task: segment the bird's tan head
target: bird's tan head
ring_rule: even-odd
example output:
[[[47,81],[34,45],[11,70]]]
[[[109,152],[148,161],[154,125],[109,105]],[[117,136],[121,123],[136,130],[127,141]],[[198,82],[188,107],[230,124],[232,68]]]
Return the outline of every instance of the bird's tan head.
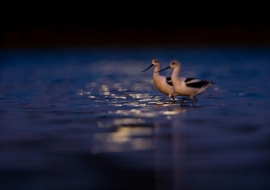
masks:
[[[160,67],[160,63],[158,59],[157,58],[153,58],[155,59],[152,59],[152,62],[150,66],[146,69],[141,72],[144,72],[148,70],[148,69],[154,66],[155,67],[159,66],[157,67],[159,68]]]
[[[173,60],[172,62],[171,60],[170,67],[170,68],[174,69],[175,68],[180,68],[181,70],[181,63],[179,61],[175,60]]]
[[[160,66],[160,62],[159,59],[155,58],[152,60],[152,65],[155,66]]]

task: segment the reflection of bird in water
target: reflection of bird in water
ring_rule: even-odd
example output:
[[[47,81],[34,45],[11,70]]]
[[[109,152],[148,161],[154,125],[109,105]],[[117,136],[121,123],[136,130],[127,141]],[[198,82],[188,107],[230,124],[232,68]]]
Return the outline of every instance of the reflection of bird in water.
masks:
[[[179,61],[175,60],[174,60],[169,64],[171,65],[167,67],[159,71],[159,72],[167,69],[172,68],[173,70],[171,77],[171,79],[173,83],[173,87],[176,93],[182,96],[188,96],[192,101],[192,103],[196,101],[197,102],[198,101],[196,97],[195,96],[200,94],[204,92],[207,88],[213,84],[214,84],[212,81],[202,80],[195,78],[183,78],[178,76],[180,72],[181,68],[181,65]],[[184,99],[186,98],[183,97],[180,104],[182,105],[184,103]]]
[[[175,101],[174,96],[178,96],[177,92],[176,94],[175,92],[172,85],[171,77],[165,77],[160,75],[158,71],[160,70],[160,64],[159,60],[155,58],[155,59],[152,60],[152,64],[146,69],[143,71],[141,72],[145,72],[146,71],[153,66],[154,66],[153,78],[155,86],[161,93],[163,93],[169,97],[169,103],[171,98],[172,98],[175,103]]]

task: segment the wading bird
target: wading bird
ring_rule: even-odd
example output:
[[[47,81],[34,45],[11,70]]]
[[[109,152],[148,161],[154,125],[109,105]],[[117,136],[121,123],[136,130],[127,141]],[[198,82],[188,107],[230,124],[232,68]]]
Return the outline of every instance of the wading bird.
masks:
[[[181,70],[181,65],[179,61],[175,60],[173,60],[172,62],[171,60],[170,66],[156,72],[160,72],[170,68],[174,69],[171,75],[171,79],[173,84],[174,91],[178,94],[182,96],[187,96],[191,99],[192,103],[193,105],[193,103],[198,101],[196,97],[198,95],[202,93],[210,86],[215,83],[213,81],[203,80],[202,80],[195,78],[187,78],[179,77],[179,74]],[[184,99],[186,98],[183,97],[180,103],[181,105],[184,103]]]
[[[141,72],[144,72],[148,70],[149,68],[154,67],[153,78],[155,86],[160,92],[168,96],[169,98],[169,104],[171,99],[172,98],[175,103],[175,101],[174,96],[178,96],[178,94],[174,91],[171,79],[171,77],[165,77],[160,75],[158,71],[160,70],[160,61],[156,58],[152,60],[152,64],[146,69],[143,71]]]

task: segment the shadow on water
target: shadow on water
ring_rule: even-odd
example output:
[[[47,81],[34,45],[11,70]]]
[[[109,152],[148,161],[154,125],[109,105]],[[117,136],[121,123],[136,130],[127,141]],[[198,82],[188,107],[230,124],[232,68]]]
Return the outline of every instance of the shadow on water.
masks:
[[[135,50],[130,52],[117,50],[89,50],[62,52],[2,52],[3,64],[0,69],[1,106],[0,111],[0,189],[167,189],[268,189],[270,185],[269,145],[270,141],[269,118],[269,85],[262,81],[270,81],[269,51],[224,49],[172,49],[170,50]],[[157,54],[165,65],[172,59],[179,58],[184,66],[181,75],[191,77],[208,78],[216,83],[203,94],[198,97],[199,101],[193,106],[188,100],[182,107],[177,103],[167,104],[168,98],[156,90],[153,84],[151,71],[142,74],[141,72]],[[163,73],[170,75],[170,71]]]

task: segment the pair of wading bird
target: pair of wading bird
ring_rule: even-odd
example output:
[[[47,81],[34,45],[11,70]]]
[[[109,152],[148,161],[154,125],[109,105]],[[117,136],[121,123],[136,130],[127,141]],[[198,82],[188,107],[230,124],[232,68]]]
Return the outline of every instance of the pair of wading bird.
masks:
[[[153,77],[154,83],[157,89],[169,97],[169,104],[171,99],[172,98],[174,102],[176,102],[174,98],[174,96],[182,96],[182,100],[181,100],[180,104],[183,105],[186,98],[184,97],[189,97],[192,102],[192,106],[197,100],[196,95],[198,95],[202,93],[210,86],[215,83],[213,81],[203,80],[202,80],[195,78],[183,78],[178,76],[180,72],[181,68],[181,65],[179,61],[175,60],[171,61],[170,66],[167,67],[161,70],[160,69],[160,63],[158,59],[153,59],[151,64],[148,68],[143,71],[142,72],[146,71],[153,66],[154,68]],[[170,68],[174,69],[173,70],[171,77],[165,77],[160,75],[159,72],[163,71]]]

